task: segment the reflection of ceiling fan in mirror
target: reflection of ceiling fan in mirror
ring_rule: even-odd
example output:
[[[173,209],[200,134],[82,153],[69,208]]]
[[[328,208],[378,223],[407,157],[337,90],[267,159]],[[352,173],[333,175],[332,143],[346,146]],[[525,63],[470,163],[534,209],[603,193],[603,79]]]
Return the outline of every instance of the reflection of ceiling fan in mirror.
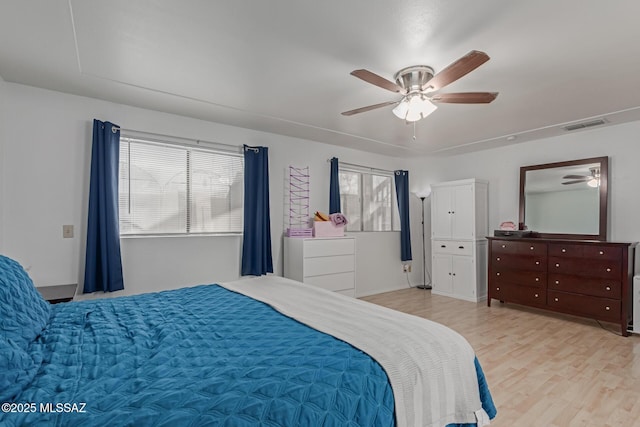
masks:
[[[598,187],[600,183],[600,167],[589,167],[590,175],[566,175],[561,178],[565,179],[569,179],[571,181],[562,182],[563,186],[564,185],[576,184],[585,182],[591,187]]]
[[[484,104],[492,102],[499,93],[491,92],[433,93],[461,78],[490,59],[486,53],[474,50],[456,61],[435,75],[431,67],[423,65],[413,66],[402,69],[394,75],[395,83],[365,69],[354,70],[351,74],[369,83],[392,92],[402,95],[401,99],[381,103],[343,112],[342,115],[348,116],[391,105],[395,106],[393,112],[397,117],[409,122],[415,122],[425,117],[434,111],[437,103],[474,104]]]

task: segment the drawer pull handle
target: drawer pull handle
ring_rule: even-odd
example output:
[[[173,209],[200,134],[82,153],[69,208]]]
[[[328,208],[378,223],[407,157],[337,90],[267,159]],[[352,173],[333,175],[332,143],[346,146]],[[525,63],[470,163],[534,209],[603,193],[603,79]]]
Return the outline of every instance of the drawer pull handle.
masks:
[[[451,272],[448,273],[451,277],[452,273]]]
[[[611,289],[611,287],[607,286],[604,288],[608,291],[612,290]]]
[[[555,266],[557,268],[560,266],[559,263],[556,263]]]
[[[566,253],[566,249],[563,248],[561,251],[562,253]]]
[[[611,307],[607,306],[606,305],[605,310],[609,311],[611,309],[609,308]]]
[[[540,279],[537,277],[535,279],[536,282],[539,282]]]
[[[532,246],[531,245],[530,250],[534,250],[534,246]]]
[[[464,249],[464,246],[459,246],[459,249]]]
[[[497,271],[496,276],[500,276],[500,272],[498,272]]]
[[[500,257],[497,257],[496,260],[499,261],[501,260]]]
[[[558,302],[560,300],[557,298],[558,297],[554,298],[554,301]]]
[[[506,248],[506,245],[504,244],[501,245],[502,248]]]
[[[604,255],[604,251],[599,251],[600,256],[601,255]]]
[[[498,287],[497,286],[496,291],[499,291],[501,289]]]
[[[538,261],[536,261],[535,264],[538,265],[541,263]]]
[[[556,280],[555,283],[557,286],[559,284],[559,280]]]
[[[607,268],[606,270],[607,272],[611,272],[611,268]]]
[[[446,248],[446,245],[442,245],[439,247],[443,248]]]
[[[538,298],[539,296],[540,295],[536,293],[535,295],[534,293],[535,298]]]

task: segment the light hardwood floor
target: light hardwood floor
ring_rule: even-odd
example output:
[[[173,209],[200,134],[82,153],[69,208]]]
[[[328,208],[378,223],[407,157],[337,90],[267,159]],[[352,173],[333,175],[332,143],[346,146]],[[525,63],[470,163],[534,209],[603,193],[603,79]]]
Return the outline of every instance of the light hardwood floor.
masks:
[[[562,427],[585,426],[594,427],[623,426],[640,426],[640,336],[621,337],[617,325],[604,323],[602,328],[595,321],[541,311],[510,304],[502,304],[494,300],[491,307],[487,307],[486,302],[472,303],[431,294],[431,292],[417,289],[408,289],[361,298],[367,301],[432,320],[448,326],[465,337],[473,347],[485,373],[498,413],[491,425],[497,427]]]

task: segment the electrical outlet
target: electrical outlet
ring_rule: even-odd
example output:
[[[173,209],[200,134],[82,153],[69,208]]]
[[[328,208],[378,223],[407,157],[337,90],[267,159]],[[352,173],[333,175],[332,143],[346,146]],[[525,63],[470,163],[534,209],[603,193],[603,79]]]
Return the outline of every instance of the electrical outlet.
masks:
[[[402,265],[403,269],[403,273],[404,272],[406,273],[411,272],[411,264],[404,264]]]
[[[73,238],[74,236],[74,226],[72,225],[63,225],[63,238]]]

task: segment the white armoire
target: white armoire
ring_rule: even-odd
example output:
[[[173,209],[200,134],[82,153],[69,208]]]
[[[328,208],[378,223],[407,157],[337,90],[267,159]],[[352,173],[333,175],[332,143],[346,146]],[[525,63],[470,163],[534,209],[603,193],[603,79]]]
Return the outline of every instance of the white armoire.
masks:
[[[475,302],[485,299],[487,294],[486,279],[486,267],[488,224],[488,181],[476,179],[462,180],[432,184],[431,211],[432,267],[433,271],[432,286],[432,293]]]

